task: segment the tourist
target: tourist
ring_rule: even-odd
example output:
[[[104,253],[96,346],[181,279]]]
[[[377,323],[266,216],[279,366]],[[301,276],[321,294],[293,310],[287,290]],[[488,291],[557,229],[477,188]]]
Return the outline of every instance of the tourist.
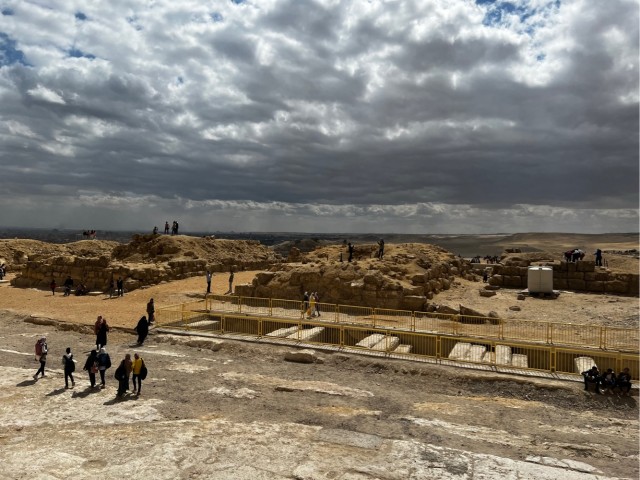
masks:
[[[45,375],[45,369],[47,357],[48,350],[48,346],[46,342],[46,337],[42,336],[36,343],[35,348],[35,356],[37,361],[39,361],[40,365],[39,369],[33,377],[37,379],[39,373],[43,378]]]
[[[165,223],[164,230],[164,234],[169,234],[169,224],[167,220]]]
[[[133,391],[138,397],[141,393],[141,389],[142,381],[146,378],[147,370],[143,360],[138,353],[134,353],[134,359],[132,363],[133,383]]]
[[[117,296],[119,297],[123,297],[124,293],[124,282],[121,276],[119,276],[117,282],[116,281],[117,292]]]
[[[155,226],[154,225],[152,233],[153,235],[157,235],[158,233],[158,228],[159,227]]]
[[[600,378],[600,372],[595,364],[591,369],[581,373],[584,378],[584,390],[588,390],[588,384],[594,384],[596,393],[600,394],[599,386]]]
[[[602,250],[598,248],[594,254],[595,256],[595,265],[598,266],[602,267]]]
[[[136,332],[137,332],[138,336],[137,344],[142,346],[148,334],[149,329],[149,325],[146,317],[142,316],[138,322],[135,328]]]
[[[115,283],[113,277],[110,280],[108,290],[109,294],[109,298],[111,298],[114,296],[115,290]]]
[[[49,286],[52,292],[52,295],[55,295],[55,291],[57,287],[57,285],[55,281],[55,279],[52,279]]]
[[[105,380],[105,371],[111,367],[111,362],[110,357],[105,348],[100,348],[99,353],[97,356],[98,366],[98,370],[100,375],[101,381],[101,388],[105,388],[106,383]]]
[[[320,312],[319,301],[319,296],[317,292],[317,291],[312,295],[314,296],[315,304],[315,314],[317,317],[321,316]]]
[[[64,295],[65,297],[70,295],[74,284],[74,282],[71,276],[67,276],[63,284],[64,288]]]
[[[307,317],[308,319],[312,318],[313,315],[314,317],[315,309],[315,296],[313,292],[309,295],[308,308],[306,311]]]
[[[353,258],[354,250],[354,246],[350,241],[348,244],[348,262],[352,262]]]
[[[149,325],[151,325],[155,320],[155,309],[154,300],[152,297],[147,304],[146,309],[148,320]]]
[[[232,287],[234,279],[234,273],[232,268],[230,271],[230,275],[228,280],[229,286],[229,288],[226,294],[232,294],[233,290]]]
[[[210,271],[208,269],[206,272],[206,279],[207,287],[206,294],[212,293],[211,292],[211,286],[212,276]]]
[[[306,291],[305,290],[303,297],[303,304],[302,313],[304,317],[307,313],[309,308],[309,293]]]
[[[126,354],[124,358],[115,372],[115,377],[119,383],[117,394],[118,397],[122,397],[129,389],[129,381],[132,369],[132,362],[130,354]]]
[[[383,257],[384,253],[384,249],[385,243],[383,239],[380,239],[378,242],[378,251],[377,258],[381,260]]]
[[[617,385],[620,389],[621,393],[624,395],[629,395],[631,388],[631,376],[628,368],[624,368],[622,372],[618,375],[617,380]]]
[[[107,334],[110,330],[109,326],[108,326],[106,318],[101,317],[101,322],[98,328],[97,336],[96,341],[96,345],[98,350],[107,345]]]
[[[617,383],[615,372],[610,368],[600,377],[600,385],[602,388],[604,393],[610,392],[613,393],[612,391],[615,387]]]
[[[75,363],[73,359],[73,355],[71,352],[71,347],[66,347],[66,353],[63,355],[62,360],[64,370],[65,384],[65,388],[68,389],[69,385],[68,381],[71,379],[72,387],[76,385],[73,377],[73,373],[75,370]]]
[[[92,349],[85,363],[83,369],[88,372],[90,383],[93,389],[96,385],[96,374],[99,370],[98,360],[97,355],[97,351]]]
[[[483,273],[482,277],[483,283],[487,283],[488,279],[488,269],[485,268],[483,271]]]

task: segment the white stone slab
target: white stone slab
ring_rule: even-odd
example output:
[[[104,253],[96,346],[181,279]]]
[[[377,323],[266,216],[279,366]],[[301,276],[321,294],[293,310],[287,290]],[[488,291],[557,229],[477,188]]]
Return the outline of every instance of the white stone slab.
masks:
[[[513,354],[512,357],[512,366],[520,368],[528,368],[528,359],[527,355],[521,354]]]
[[[382,351],[393,351],[398,347],[400,343],[400,338],[393,336],[387,336],[379,342],[372,347],[371,346],[371,350]]]
[[[398,353],[405,354],[411,353],[412,347],[411,345],[401,344],[394,350],[394,353]]]
[[[486,351],[486,346],[482,345],[472,345],[469,351],[468,359],[475,362],[481,362],[483,358]]]
[[[463,360],[467,358],[471,347],[470,343],[459,342],[455,344],[448,357],[450,359],[459,360]]]
[[[204,320],[203,320],[187,324],[189,328],[206,328],[215,329],[212,327],[214,327],[218,326],[220,322],[218,321]]]
[[[298,331],[300,327],[296,326],[293,326],[295,327],[290,327],[278,329],[271,332],[266,334],[266,336],[273,337],[286,337]]]
[[[370,348],[377,344],[378,343],[383,339],[385,335],[383,334],[373,334],[366,337],[355,345],[359,347]]]
[[[498,365],[512,365],[512,351],[511,347],[503,345],[496,345],[495,350],[495,363]]]
[[[581,373],[591,369],[594,366],[596,366],[596,364],[592,357],[578,357],[574,359],[576,373],[581,374]]]
[[[324,331],[324,327],[313,327],[315,328],[300,330],[292,334],[287,336],[287,338],[296,339],[302,341],[308,341],[312,340],[316,338]]]

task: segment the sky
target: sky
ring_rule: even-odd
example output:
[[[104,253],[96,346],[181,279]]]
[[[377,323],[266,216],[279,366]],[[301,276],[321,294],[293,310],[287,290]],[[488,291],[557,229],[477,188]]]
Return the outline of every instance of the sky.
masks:
[[[177,219],[183,231],[286,231],[330,233],[384,233],[637,232],[639,219],[639,8],[636,0],[403,0],[399,1],[277,0],[89,0],[0,0],[0,226],[147,231]]]

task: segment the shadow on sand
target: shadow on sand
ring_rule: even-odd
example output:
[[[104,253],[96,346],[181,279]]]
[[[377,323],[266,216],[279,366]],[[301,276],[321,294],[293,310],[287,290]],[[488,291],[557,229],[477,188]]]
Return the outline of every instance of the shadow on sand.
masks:
[[[59,395],[63,393],[68,390],[69,389],[67,389],[63,387],[52,391],[45,395],[48,396],[54,396]]]
[[[121,397],[117,396],[110,400],[103,403],[103,405],[113,405],[129,401],[135,401],[139,399],[136,395],[129,393],[127,393]]]
[[[38,380],[36,379],[32,379],[28,380],[25,380],[21,382],[16,385],[18,387],[24,387],[31,386],[36,384]]]
[[[98,387],[99,386],[93,387],[90,386],[81,391],[74,391],[72,395],[72,398],[84,398],[94,393],[98,393],[102,390]]]

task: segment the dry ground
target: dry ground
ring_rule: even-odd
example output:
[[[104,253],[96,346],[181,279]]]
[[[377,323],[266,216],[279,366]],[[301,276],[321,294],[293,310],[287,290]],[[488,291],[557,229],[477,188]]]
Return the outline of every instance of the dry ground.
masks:
[[[94,336],[32,323],[32,314],[91,326],[99,313],[107,317],[112,325],[132,327],[144,312],[146,302],[153,296],[159,307],[201,297],[206,285],[203,278],[191,278],[132,292],[123,298],[51,296],[49,292],[0,287],[0,364],[4,370],[0,383],[0,441],[2,478],[200,478],[386,480],[442,478],[461,479],[543,479],[638,478],[638,397],[600,396],[584,391],[579,383],[518,377],[341,353],[320,352],[323,364],[297,364],[283,361],[285,352],[294,347],[248,343],[224,339],[220,349],[184,345],[184,341],[153,333],[144,347],[135,349],[133,336],[118,331],[110,335],[108,348],[115,362],[136,349],[143,355],[150,371],[141,397],[115,401],[115,381],[109,373],[107,390],[90,390],[86,375],[78,369],[76,389],[65,391],[60,362],[64,347],[71,346],[81,367]],[[435,298],[439,302],[461,303],[480,310],[502,311],[515,302],[523,307],[522,317],[624,322],[634,317],[637,325],[637,298],[562,294],[557,301],[530,299],[518,303],[512,290],[499,292],[505,297],[481,298],[476,294],[480,284],[463,284]],[[36,337],[46,334],[51,350],[48,376],[36,382],[31,376],[37,368],[32,352]],[[214,276],[213,292],[222,293],[227,289],[227,275]],[[254,272],[236,273],[236,282],[250,281]]]

